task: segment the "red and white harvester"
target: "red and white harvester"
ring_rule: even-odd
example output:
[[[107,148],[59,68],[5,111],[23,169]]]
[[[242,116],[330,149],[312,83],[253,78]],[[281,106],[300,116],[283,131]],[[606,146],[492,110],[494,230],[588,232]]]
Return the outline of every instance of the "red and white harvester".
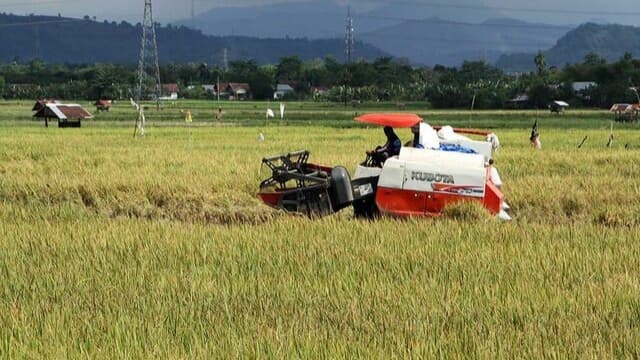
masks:
[[[496,135],[486,131],[431,127],[415,114],[370,114],[357,117],[355,121],[396,128],[411,128],[415,132],[419,130],[419,145],[415,147],[402,147],[399,155],[390,157],[381,165],[375,163],[370,156],[355,169],[354,177],[350,176],[346,168],[339,166],[333,167],[315,164],[308,162],[309,152],[305,150],[262,159],[262,164],[270,169],[270,177],[261,182],[258,196],[266,204],[277,209],[314,216],[321,216],[334,213],[352,205],[357,217],[374,217],[380,214],[401,217],[440,215],[447,206],[464,201],[475,201],[480,203],[492,214],[506,220],[511,218],[506,212],[508,206],[500,189],[502,183],[499,174],[493,166],[493,152],[500,146]],[[481,135],[486,137],[481,141],[473,140],[460,134]]]

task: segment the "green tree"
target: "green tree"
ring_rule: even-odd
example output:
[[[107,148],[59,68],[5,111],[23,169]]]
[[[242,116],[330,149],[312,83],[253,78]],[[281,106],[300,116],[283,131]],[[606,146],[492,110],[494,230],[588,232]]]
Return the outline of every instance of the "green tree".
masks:
[[[553,99],[553,92],[551,88],[545,82],[539,82],[530,87],[529,92],[528,91],[529,100],[533,106],[539,109],[546,108]]]
[[[254,60],[249,60],[247,61],[236,61],[230,62],[229,71],[227,75],[229,80],[237,82],[245,82],[249,84],[252,92],[255,99],[269,99],[273,94],[273,90],[274,74],[271,68],[267,66],[260,67]]]
[[[333,56],[327,56],[324,61],[324,66],[326,71],[327,77],[325,85],[330,86],[341,85],[343,76],[341,75],[346,67],[346,65],[339,63]]]
[[[254,98],[260,100],[270,99],[273,95],[273,74],[266,68],[260,68],[251,78],[249,82]]]
[[[467,84],[476,83],[480,81],[499,81],[503,76],[502,71],[494,67],[483,61],[464,61],[458,72],[457,77],[462,84]]]
[[[534,60],[535,66],[536,64],[537,74],[539,76],[545,76],[547,73],[547,65],[545,55],[542,51],[539,51],[535,57]]]
[[[232,80],[238,82],[249,82],[251,76],[259,71],[259,67],[255,60],[250,60],[244,61],[240,60],[238,61],[232,61],[229,63],[228,80]]]
[[[585,56],[584,61],[584,65],[589,66],[594,66],[605,65],[607,62],[605,58],[594,52],[590,52],[586,55]]]
[[[282,81],[297,81],[301,80],[302,75],[302,71],[303,65],[301,59],[297,56],[290,56],[286,57],[282,57],[279,62],[276,69],[276,76],[277,80]]]
[[[95,66],[94,77],[90,80],[90,93],[84,96],[93,99],[117,99],[123,96],[119,93],[117,83],[121,81],[114,65],[108,64],[99,64]]]

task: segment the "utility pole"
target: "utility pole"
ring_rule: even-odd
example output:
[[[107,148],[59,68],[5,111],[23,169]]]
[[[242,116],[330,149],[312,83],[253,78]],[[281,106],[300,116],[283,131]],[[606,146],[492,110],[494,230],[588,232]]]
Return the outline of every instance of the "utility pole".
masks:
[[[353,19],[351,15],[351,9],[352,8],[348,7],[348,13],[346,22],[345,45],[345,52],[347,63],[351,63],[354,53],[354,49],[355,43],[354,34]]]
[[[346,21],[345,42],[345,53],[346,59],[345,70],[346,72],[344,80],[344,104],[346,108],[348,100],[348,95],[350,79],[350,68],[352,60],[354,53],[354,44],[355,46],[354,34],[353,19],[351,15],[351,8],[349,5],[348,12]]]
[[[138,79],[135,95],[138,104],[148,96],[155,98],[159,109],[160,104],[160,98],[162,95],[162,89],[160,79],[158,52],[156,37],[155,25],[153,20],[152,9],[152,0],[145,0],[144,18],[142,24],[142,33],[140,53],[138,68],[137,81]]]

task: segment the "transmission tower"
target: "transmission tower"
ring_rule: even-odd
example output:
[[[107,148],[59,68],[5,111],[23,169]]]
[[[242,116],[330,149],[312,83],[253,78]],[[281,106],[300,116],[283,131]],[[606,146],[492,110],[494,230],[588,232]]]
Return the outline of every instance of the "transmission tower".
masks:
[[[144,18],[142,24],[142,34],[141,45],[138,69],[138,81],[135,95],[138,102],[147,98],[152,98],[159,103],[162,92],[159,69],[158,50],[157,46],[155,26],[152,13],[152,0],[145,0]]]
[[[225,48],[223,50],[223,67],[224,71],[228,71],[228,50],[229,49]]]
[[[354,54],[354,50],[355,44],[354,34],[353,19],[351,15],[351,9],[349,6],[348,13],[346,22],[345,45],[345,52],[346,58],[348,63],[350,63]]]

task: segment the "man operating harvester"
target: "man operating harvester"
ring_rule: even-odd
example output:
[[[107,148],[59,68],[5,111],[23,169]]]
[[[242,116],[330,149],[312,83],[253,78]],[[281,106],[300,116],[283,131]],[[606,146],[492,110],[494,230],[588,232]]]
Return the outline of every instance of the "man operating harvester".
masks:
[[[397,155],[399,155],[402,144],[400,139],[395,133],[392,127],[388,126],[384,126],[384,130],[387,140],[385,144],[381,146],[377,146],[374,150],[367,151],[367,155],[371,156],[375,165],[380,167],[384,163],[387,158]]]

